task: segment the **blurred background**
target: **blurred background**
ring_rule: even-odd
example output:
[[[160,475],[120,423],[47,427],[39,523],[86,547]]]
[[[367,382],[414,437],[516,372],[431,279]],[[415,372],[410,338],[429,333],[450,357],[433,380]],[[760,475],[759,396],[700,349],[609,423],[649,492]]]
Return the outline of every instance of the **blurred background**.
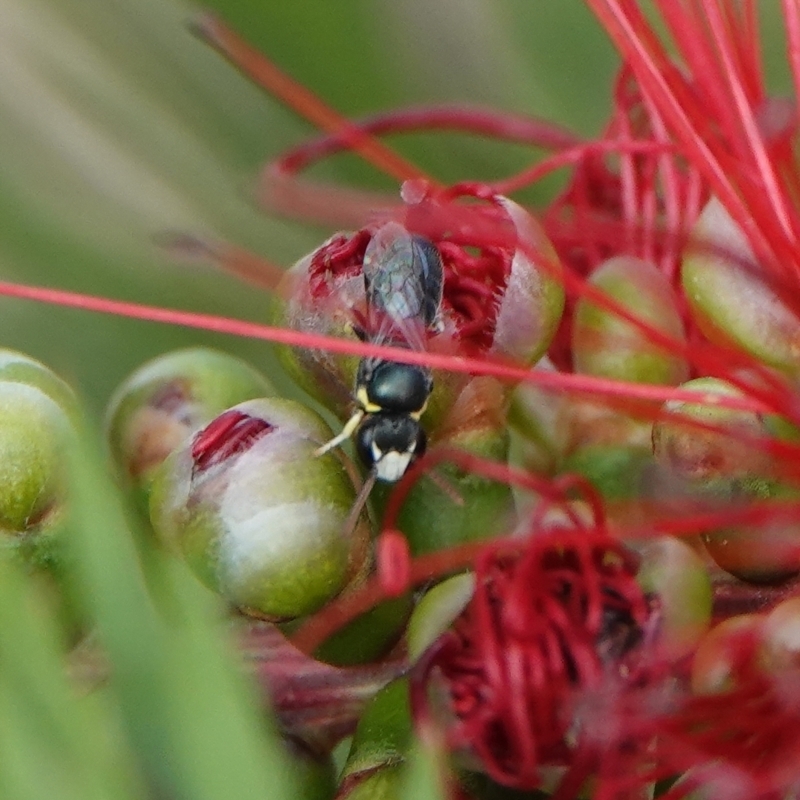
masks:
[[[259,166],[314,133],[311,127],[258,90],[188,31],[187,24],[199,7],[163,0],[0,0],[0,279],[34,283],[123,299],[266,322],[268,298],[210,268],[177,263],[153,241],[165,229],[235,241],[286,267],[322,241],[331,231],[265,214],[251,198]],[[588,135],[599,131],[608,112],[610,87],[618,63],[612,47],[581,0],[296,0],[292,3],[257,0],[210,0],[206,4],[290,74],[343,114],[355,116],[410,104],[437,102],[478,103],[549,118]],[[102,410],[114,385],[143,360],[175,347],[204,343],[239,353],[259,366],[271,368],[268,344],[0,298],[0,346],[16,347],[46,362],[80,388],[94,412]],[[398,149],[444,181],[501,177],[531,161],[532,150],[468,138],[427,135],[392,139]],[[395,191],[392,183],[348,155],[315,168],[312,175]],[[776,91],[787,88],[778,45],[765,47]],[[779,38],[778,0],[763,0],[768,44]]]

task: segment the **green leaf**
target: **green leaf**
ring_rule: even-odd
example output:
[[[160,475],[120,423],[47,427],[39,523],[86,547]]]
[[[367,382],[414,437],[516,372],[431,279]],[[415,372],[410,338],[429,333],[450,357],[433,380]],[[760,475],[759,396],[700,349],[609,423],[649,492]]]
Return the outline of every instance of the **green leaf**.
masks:
[[[222,635],[219,609],[206,591],[180,566],[165,562],[153,552],[141,560],[118,499],[95,454],[88,452],[76,458],[73,466],[76,519],[74,542],[79,581],[87,607],[97,623],[99,641],[106,650],[113,678],[109,689],[119,709],[126,736],[148,780],[167,795],[202,800],[259,797],[287,798],[296,796],[289,768],[270,725],[265,722],[259,699],[242,678],[232,642]]]

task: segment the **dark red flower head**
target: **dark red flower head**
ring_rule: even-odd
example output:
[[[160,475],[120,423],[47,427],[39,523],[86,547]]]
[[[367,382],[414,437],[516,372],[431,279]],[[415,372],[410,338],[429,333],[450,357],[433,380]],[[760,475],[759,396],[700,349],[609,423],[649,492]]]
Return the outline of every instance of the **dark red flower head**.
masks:
[[[769,670],[763,660],[759,639],[746,629],[732,642],[736,677],[735,685],[723,692],[689,697],[654,723],[653,730],[657,733],[659,744],[659,766],[661,774],[679,774],[689,769],[684,789],[703,786],[704,796],[763,800],[792,796],[797,787],[800,746],[800,677],[796,668]]]
[[[506,241],[472,240],[464,232],[456,230],[417,231],[410,218],[406,223],[410,232],[423,233],[430,238],[441,256],[444,273],[442,308],[444,330],[459,342],[459,349],[474,353],[486,352],[492,344],[498,310],[506,287],[514,254],[514,240],[507,236]],[[323,303],[340,292],[343,281],[360,275],[365,251],[375,231],[373,226],[350,233],[336,234],[312,255],[307,278],[310,291],[316,301]],[[426,200],[423,204],[428,212],[433,212],[432,204]],[[415,217],[426,228],[418,208]],[[427,213],[429,219],[436,214]]]
[[[512,550],[508,545],[487,547],[476,565],[475,595],[450,632],[440,638],[418,665],[411,698],[417,719],[429,716],[431,680],[442,679],[452,717],[447,736],[452,748],[473,754],[490,778],[514,788],[533,788],[541,784],[541,766],[569,766],[581,733],[581,708],[589,695],[629,679],[631,660],[649,617],[648,602],[634,578],[638,562],[632,554],[602,531],[555,530],[534,534]]]

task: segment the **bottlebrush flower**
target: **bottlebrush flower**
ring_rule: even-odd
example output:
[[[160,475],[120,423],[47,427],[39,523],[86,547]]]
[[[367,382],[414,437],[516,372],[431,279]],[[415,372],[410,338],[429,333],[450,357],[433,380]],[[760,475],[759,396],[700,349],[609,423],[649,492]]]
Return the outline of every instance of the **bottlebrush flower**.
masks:
[[[356,218],[355,231],[336,235],[300,262],[281,326],[271,327],[5,284],[3,292],[90,309],[258,337],[304,351],[293,371],[340,412],[350,399],[356,360],[373,356],[427,366],[443,375],[428,418],[444,442],[463,444],[444,423],[451,409],[479,410],[480,432],[499,433],[484,449],[505,460],[502,426],[507,391],[495,391],[496,402],[470,404],[493,381],[533,383],[597,403],[623,416],[662,421],[676,417],[675,403],[715,404],[752,414],[758,421],[755,448],[786,481],[797,480],[795,368],[796,177],[791,149],[796,120],[786,104],[767,102],[755,58],[755,1],[735,5],[716,0],[655,0],[684,62],[677,67],[633,0],[589,0],[629,58],[616,84],[611,120],[599,138],[585,141],[537,121],[477,110],[461,112],[423,109],[353,124],[331,113],[261,60],[228,29],[204,17],[199,31],[263,84],[269,75],[329,134],[273,162],[262,176],[262,194],[292,212],[311,196],[330,218]],[[689,695],[683,671],[657,654],[649,628],[661,609],[635,582],[635,558],[597,522],[596,528],[541,533],[555,489],[576,490],[579,478],[536,476],[520,482],[540,500],[513,543],[428,553],[408,570],[417,585],[477,561],[475,596],[466,611],[417,669],[421,685],[436,667],[453,703],[448,734],[455,745],[478,757],[484,770],[505,784],[527,788],[540,785],[543,764],[567,770],[558,797],[575,796],[590,774],[597,776],[597,797],[610,797],[689,770],[691,776],[671,794],[746,774],[752,796],[781,796],[791,787],[797,728],[792,693],[788,709],[779,708],[780,684],[757,675],[726,697],[696,698]],[[271,513],[285,500],[274,487],[284,478],[270,453],[240,483],[224,476],[268,442],[276,425],[247,408],[225,413],[180,452],[180,492],[191,500],[195,538],[187,543],[177,513],[167,520],[167,538],[185,548],[197,571],[214,586],[227,580],[221,502],[234,493],[233,522],[248,525],[253,508]],[[431,238],[448,270],[442,319],[443,349],[422,353],[363,342],[350,330],[364,314],[360,270],[369,243],[388,220]],[[379,143],[372,135],[438,125],[501,136],[555,151],[550,157],[508,178],[445,189]],[[572,346],[573,310],[584,301],[601,309],[606,318],[630,326],[679,365],[664,383],[678,382],[684,371],[726,379],[742,393],[721,398],[664,385],[626,382],[632,375],[582,374]],[[652,537],[669,530],[695,535],[719,528],[721,518],[769,525],[785,512],[760,501],[722,508],[691,505],[676,512],[669,481],[654,468],[650,485],[628,480],[636,521],[616,526],[615,537]],[[338,149],[362,154],[403,184],[404,207],[366,192],[322,191],[295,175],[311,162]],[[587,278],[600,264],[619,257],[659,272],[662,284],[681,292],[669,325],[663,326]],[[366,531],[338,551],[334,579],[299,607],[264,603],[260,613],[279,620],[312,612],[341,591],[368,558]],[[563,166],[571,169],[565,189],[539,213],[544,234],[508,196]],[[430,506],[404,506],[421,532],[417,550],[453,543],[428,535],[434,513],[451,517],[447,490],[437,486]],[[238,250],[201,241],[200,251],[238,274],[263,279],[264,262]],[[328,454],[338,476],[335,507],[314,515],[334,543],[352,498],[351,483]],[[322,442],[316,435],[294,444],[289,456],[302,452],[316,502],[331,487],[309,450]],[[501,462],[480,472],[478,458],[461,454],[463,472],[496,481],[505,493],[516,473]],[[271,599],[261,573],[232,589],[233,601],[249,608]],[[784,2],[793,60],[800,40],[797,5]],[[279,566],[287,597],[297,586],[296,563],[288,557]],[[539,283],[528,295],[513,285],[515,263]],[[387,517],[405,531],[411,527],[390,498]],[[527,369],[546,348],[556,370]],[[779,738],[777,761],[764,752],[769,737]],[[404,570],[385,582],[401,592]],[[569,300],[555,337],[563,289]],[[244,484],[255,493],[243,505],[240,490]],[[293,557],[291,536],[280,542]],[[479,533],[495,532],[478,518]],[[769,335],[759,339],[762,317]],[[737,702],[747,717],[734,717]]]
[[[635,580],[637,558],[602,531],[557,529],[530,532],[528,540],[514,548],[507,543],[485,549],[475,563],[475,594],[449,633],[445,634],[418,663],[412,699],[417,717],[430,717],[437,705],[427,694],[438,687],[445,697],[448,742],[452,748],[469,753],[479,768],[503,785],[529,790],[543,785],[542,767],[570,766],[594,734],[584,729],[581,706],[591,707],[590,696],[614,695],[632,675],[630,660],[645,637],[650,612],[645,595]]]
[[[409,199],[400,212],[400,231],[425,237],[434,247],[442,263],[444,280],[439,318],[427,346],[431,351],[477,357],[504,357],[521,364],[532,364],[547,348],[561,316],[564,294],[559,277],[536,263],[531,253],[553,261],[556,255],[539,226],[519,205],[501,196],[467,186],[443,193],[409,183],[403,190]],[[369,324],[362,264],[377,233],[395,223],[380,221],[352,233],[338,233],[288,271],[279,293],[289,298],[277,317],[281,325],[301,331],[363,339]],[[342,415],[348,412],[354,388],[358,359],[334,356],[318,350],[283,350],[283,363],[303,387]],[[434,377],[434,390],[422,421],[432,426],[442,423],[466,382],[465,377],[443,372]],[[474,199],[475,195],[489,202],[484,206],[452,206],[457,199]]]
[[[691,4],[661,0],[655,4],[675,51],[673,56],[637,4],[612,0],[588,0],[622,51],[648,103],[657,110],[666,131],[715,198],[703,211],[695,233],[701,250],[690,254],[683,266],[683,286],[699,326],[712,340],[733,346],[793,377],[797,374],[798,309],[795,289],[799,264],[796,240],[800,226],[797,197],[797,171],[792,147],[797,133],[797,117],[792,101],[770,97],[765,85],[758,32],[758,3],[748,0],[739,4],[707,0]],[[795,2],[782,3],[788,47],[788,61],[795,89],[800,85],[800,65],[795,56],[800,28],[800,10]]]

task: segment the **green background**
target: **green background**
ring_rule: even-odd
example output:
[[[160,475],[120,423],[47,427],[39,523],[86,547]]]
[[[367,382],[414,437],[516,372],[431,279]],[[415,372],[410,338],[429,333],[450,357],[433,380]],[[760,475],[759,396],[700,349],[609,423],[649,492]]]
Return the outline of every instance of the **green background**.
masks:
[[[119,298],[265,321],[267,297],[210,268],[177,263],[153,243],[165,229],[199,233],[240,243],[287,267],[331,232],[263,213],[251,196],[259,166],[312,133],[311,127],[255,88],[186,30],[198,7],[157,0],[0,0],[0,277]],[[608,111],[610,87],[617,61],[610,44],[581,0],[376,0],[214,0],[208,4],[288,72],[345,115],[356,115],[425,102],[482,103],[554,119],[585,133],[598,132]],[[202,342],[224,347],[272,370],[267,344],[5,299],[0,300],[0,344],[21,349],[47,362],[80,388],[95,411],[102,408],[115,383],[143,360],[171,348]],[[522,147],[490,144],[471,138],[427,135],[391,140],[407,155],[442,180],[501,177],[531,161],[533,152]],[[348,155],[316,168],[314,175],[394,190],[392,183]]]

